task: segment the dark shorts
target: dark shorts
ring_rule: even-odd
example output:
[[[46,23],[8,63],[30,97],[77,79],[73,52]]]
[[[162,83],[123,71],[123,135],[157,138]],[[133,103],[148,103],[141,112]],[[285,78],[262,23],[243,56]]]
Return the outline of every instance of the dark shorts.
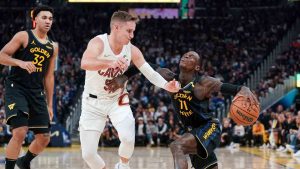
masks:
[[[196,157],[194,157],[196,159],[193,165],[193,166],[197,166],[199,167],[195,169],[205,168],[213,164],[213,163],[217,163],[217,159],[214,153],[214,150],[219,146],[221,137],[221,129],[219,120],[215,119],[213,119],[207,123],[191,130],[190,133],[194,135],[197,141],[197,155],[191,155]]]
[[[44,90],[40,89],[28,89],[21,86],[9,80],[6,80],[5,85],[6,92],[5,93],[5,110],[6,114],[7,124],[11,125],[12,128],[16,128],[24,126],[28,126],[30,130],[37,134],[38,133],[48,133],[50,130],[50,121],[47,106]]]
[[[202,158],[197,155],[190,155],[191,163],[192,163],[192,167],[196,169],[211,169],[217,166],[218,166],[217,159],[217,158],[214,152],[212,153],[205,159]]]

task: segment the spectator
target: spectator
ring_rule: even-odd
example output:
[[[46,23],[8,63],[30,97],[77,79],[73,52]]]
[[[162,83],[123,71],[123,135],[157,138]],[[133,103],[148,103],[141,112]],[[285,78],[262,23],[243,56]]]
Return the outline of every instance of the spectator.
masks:
[[[252,131],[254,142],[254,146],[257,146],[258,147],[262,145],[263,143],[263,138],[265,131],[264,126],[258,119],[253,126]]]

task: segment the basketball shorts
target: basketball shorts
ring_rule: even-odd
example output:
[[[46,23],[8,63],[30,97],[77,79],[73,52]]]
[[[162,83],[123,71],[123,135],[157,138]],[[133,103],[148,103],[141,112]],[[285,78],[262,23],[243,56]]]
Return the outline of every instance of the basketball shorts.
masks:
[[[91,130],[98,131],[102,132],[105,126],[105,124],[108,118],[110,119],[113,125],[115,125],[123,121],[129,120],[134,121],[134,118],[129,104],[121,104],[119,98],[121,97],[105,98],[105,97],[85,92],[84,91],[82,98],[82,110],[79,123],[79,131],[84,130]],[[128,96],[124,96],[127,98],[123,98],[123,100],[125,99],[127,103],[129,102]]]
[[[5,100],[5,110],[6,114],[7,124],[11,126],[11,128],[16,128],[24,126],[28,126],[30,130],[32,130],[35,134],[42,133],[50,133],[50,120],[44,90],[42,89],[29,89],[22,86],[10,80],[5,80],[5,88],[6,90],[4,98]]]
[[[203,125],[200,126],[191,130],[190,133],[194,135],[197,141],[197,155],[192,155],[194,159],[196,159],[193,165],[194,166],[199,166],[199,167],[195,169],[205,168],[217,162],[217,159],[214,153],[215,148],[219,146],[220,141],[221,137],[221,130],[220,123],[218,119],[212,119],[212,120]],[[199,162],[200,160],[201,164]]]
[[[191,163],[192,163],[192,167],[196,169],[211,169],[217,166],[218,165],[217,160],[217,158],[214,152],[213,152],[205,159],[202,158],[197,155],[190,155]]]

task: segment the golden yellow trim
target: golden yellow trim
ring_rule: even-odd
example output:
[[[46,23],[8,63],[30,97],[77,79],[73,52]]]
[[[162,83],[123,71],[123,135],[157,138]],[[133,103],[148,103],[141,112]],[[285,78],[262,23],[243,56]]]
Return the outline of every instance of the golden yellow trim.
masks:
[[[28,128],[50,128],[47,126],[31,126]]]
[[[200,156],[198,154],[196,155],[203,159],[206,159],[208,157],[208,153],[207,150],[203,144],[200,140],[196,134],[195,136],[198,140],[204,149],[206,153],[206,157],[204,158]],[[198,148],[197,147],[197,149],[198,149]]]
[[[45,45],[49,42],[50,42],[47,35],[46,39],[46,43],[44,43],[41,41],[39,39],[31,29],[31,31],[35,39],[36,40],[40,43],[44,45]]]
[[[7,118],[7,121],[11,118],[15,116],[17,116],[17,114],[14,114],[12,115]],[[21,112],[27,115],[28,117],[29,115],[29,113],[25,112]]]
[[[17,114],[14,114],[10,116],[7,118],[7,121],[9,121],[9,119],[15,116],[17,116]]]
[[[206,169],[211,166],[217,163],[217,162],[217,161],[210,164],[206,167],[203,169]]]

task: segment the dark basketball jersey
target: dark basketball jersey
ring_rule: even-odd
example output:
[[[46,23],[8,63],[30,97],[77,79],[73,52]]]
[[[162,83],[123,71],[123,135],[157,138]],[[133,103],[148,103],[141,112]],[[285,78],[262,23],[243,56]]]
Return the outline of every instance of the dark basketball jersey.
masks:
[[[209,99],[201,100],[197,99],[194,95],[194,83],[197,83],[200,79],[201,81],[201,76],[199,76],[187,85],[183,89],[176,93],[172,96],[172,101],[176,111],[179,117],[183,124],[187,127],[189,126],[194,128],[199,126],[202,125],[212,119],[213,117],[212,113],[209,112]]]
[[[30,74],[24,69],[21,68],[17,66],[12,66],[9,74],[8,79],[11,81],[19,84],[26,88],[33,89],[43,88],[43,83],[44,77],[47,71],[50,59],[52,57],[54,50],[53,44],[51,40],[49,38],[47,43],[45,44],[41,43],[34,35],[32,31],[32,30],[27,31],[27,32],[29,36],[28,43],[27,47],[18,50],[13,57],[20,60],[27,61],[32,61],[36,67],[36,71]]]

